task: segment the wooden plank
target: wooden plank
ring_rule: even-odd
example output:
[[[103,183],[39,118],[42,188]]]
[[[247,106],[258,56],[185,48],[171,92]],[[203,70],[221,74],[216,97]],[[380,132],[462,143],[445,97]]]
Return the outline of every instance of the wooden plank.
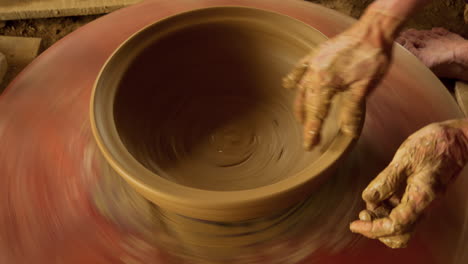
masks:
[[[12,20],[36,18],[59,17],[67,16],[90,15],[108,13],[123,7],[137,3],[143,0],[0,0],[0,20]]]
[[[455,85],[455,97],[457,102],[465,116],[468,116],[468,83],[463,82],[461,81],[457,81]]]
[[[32,38],[16,37],[0,36],[0,53],[2,53],[6,56],[6,60],[8,65],[8,69],[5,76],[4,80],[0,84],[0,91],[1,93],[11,81],[37,56],[40,48],[41,40],[40,38]]]

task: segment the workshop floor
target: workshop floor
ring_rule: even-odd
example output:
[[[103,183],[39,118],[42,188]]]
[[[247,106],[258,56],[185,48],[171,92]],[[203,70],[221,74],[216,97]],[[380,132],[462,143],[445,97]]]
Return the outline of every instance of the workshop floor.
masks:
[[[0,22],[0,35],[26,37],[36,37],[42,39],[41,51],[43,51],[65,36],[82,26],[101,16],[97,15],[93,16],[85,16],[71,17],[57,18],[35,19],[12,21],[8,21]]]
[[[34,37],[42,38],[42,51],[46,49],[63,37],[84,25],[99,17],[99,15],[93,16],[85,16],[58,18],[35,19],[12,21],[0,21],[0,35],[11,36]],[[465,37],[468,38],[468,24],[466,24],[464,17],[464,9],[466,4],[464,0],[446,0],[442,1],[433,1],[433,3],[409,22],[407,26],[422,29],[436,27],[444,27]],[[308,1],[318,3],[356,18],[360,16],[367,5],[374,0],[306,0]]]

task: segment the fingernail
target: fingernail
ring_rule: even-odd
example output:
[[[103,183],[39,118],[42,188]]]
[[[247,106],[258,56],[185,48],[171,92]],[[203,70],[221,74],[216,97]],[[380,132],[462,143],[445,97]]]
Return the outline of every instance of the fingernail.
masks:
[[[359,219],[363,221],[372,221],[372,216],[370,212],[366,210],[364,210],[359,213]]]
[[[371,199],[375,200],[379,200],[380,198],[380,193],[376,190],[374,190],[371,194]]]
[[[376,190],[371,190],[373,191],[369,191],[365,192],[363,196],[364,196],[363,199],[367,201],[378,201],[380,198],[380,193]]]

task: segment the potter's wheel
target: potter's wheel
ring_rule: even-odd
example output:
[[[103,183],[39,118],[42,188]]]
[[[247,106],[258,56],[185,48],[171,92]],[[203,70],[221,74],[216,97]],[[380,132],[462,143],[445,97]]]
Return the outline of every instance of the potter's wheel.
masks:
[[[310,24],[328,36],[332,36],[346,28],[353,21],[334,12],[312,4],[290,1],[149,1],[114,13],[98,20],[72,34],[44,53],[19,76],[2,96],[0,102],[0,176],[2,180],[0,199],[0,263],[165,263],[165,254],[144,241],[124,224],[117,226],[99,213],[90,196],[99,176],[94,173],[99,163],[95,161],[96,150],[89,127],[88,113],[89,97],[93,83],[101,67],[116,47],[137,30],[154,21],[183,11],[222,4],[242,5],[261,8],[286,14]],[[437,79],[411,55],[400,49],[390,74],[369,100],[365,127],[356,152],[361,153],[356,172],[365,181],[374,176],[390,159],[400,143],[410,134],[426,124],[461,116],[456,104]],[[451,263],[432,258],[431,254],[448,259],[457,257],[457,246],[466,245],[462,227],[465,222],[467,180],[462,176],[444,203],[448,208],[431,217],[437,218],[427,222],[408,249],[395,251],[383,247],[375,241],[361,240],[358,244],[335,255],[326,250],[311,257],[307,264],[318,259],[325,263],[393,263],[397,261],[401,263]],[[338,199],[334,206],[345,205],[345,201]]]

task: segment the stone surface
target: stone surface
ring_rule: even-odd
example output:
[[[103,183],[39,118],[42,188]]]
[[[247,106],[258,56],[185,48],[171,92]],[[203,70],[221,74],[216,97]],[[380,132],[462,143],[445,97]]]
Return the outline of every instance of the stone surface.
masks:
[[[4,53],[7,62],[8,60],[9,69],[4,75],[3,82],[0,82],[0,92],[2,92],[13,78],[25,68],[37,55],[40,47],[41,39],[37,38],[10,37],[4,36],[0,36],[0,53]],[[0,78],[2,72],[0,66]]]
[[[65,1],[61,0],[24,0],[20,1],[16,0],[2,0],[0,7],[0,20],[11,20],[37,18],[56,17],[87,15],[107,13],[126,6],[140,2],[142,0],[69,0]]]

